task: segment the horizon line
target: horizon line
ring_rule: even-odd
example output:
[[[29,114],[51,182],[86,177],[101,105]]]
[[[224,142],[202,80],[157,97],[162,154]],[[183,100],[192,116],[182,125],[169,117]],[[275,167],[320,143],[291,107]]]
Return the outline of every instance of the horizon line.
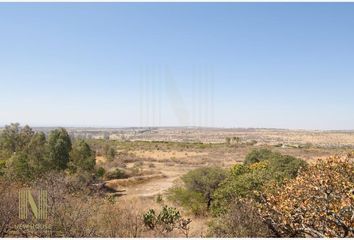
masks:
[[[266,127],[244,127],[240,126],[236,127],[223,127],[217,126],[213,127],[209,126],[174,126],[176,125],[168,126],[169,125],[163,126],[108,126],[110,125],[104,126],[98,126],[90,125],[92,126],[72,125],[37,125],[23,124],[19,123],[21,127],[27,125],[33,128],[64,128],[71,129],[75,128],[80,129],[130,129],[128,128],[137,129],[160,129],[167,128],[200,129],[221,129],[230,130],[245,129],[268,130],[294,131],[309,131],[332,132],[354,132],[354,129],[320,129],[300,128]],[[4,128],[6,125],[10,125],[11,123],[7,124],[0,124],[0,129]],[[17,121],[12,123],[18,123]]]

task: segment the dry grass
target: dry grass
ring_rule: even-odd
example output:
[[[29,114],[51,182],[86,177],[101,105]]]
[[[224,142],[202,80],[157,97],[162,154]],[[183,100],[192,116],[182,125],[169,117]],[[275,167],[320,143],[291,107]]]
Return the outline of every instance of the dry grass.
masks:
[[[354,131],[315,131],[295,130],[273,129],[236,129],[214,128],[155,128],[157,129],[138,132],[133,129],[129,129],[113,131],[110,132],[111,135],[124,135],[124,139],[141,143],[144,141],[150,141],[152,145],[157,145],[159,149],[164,141],[171,142],[178,142],[191,145],[198,142],[209,143],[224,143],[226,137],[239,137],[243,143],[254,140],[261,144],[273,145],[276,144],[288,144],[292,145],[309,143],[323,147],[336,146],[350,145],[354,146]],[[127,148],[122,138],[118,137],[122,147]],[[135,150],[135,147],[130,150]]]
[[[154,150],[148,150],[150,151],[142,150],[138,150],[134,151],[131,151],[131,153],[138,157],[143,158],[151,158],[158,161],[161,160],[167,160],[172,158],[175,159],[184,159],[197,156],[203,156],[209,154],[206,152],[198,152],[184,151],[172,150],[168,151]]]
[[[245,144],[236,145],[216,144],[208,145],[164,142],[160,143],[142,142],[124,142],[117,146],[117,150],[121,147],[119,156],[112,162],[102,162],[102,157],[97,159],[107,171],[117,168],[124,170],[128,177],[127,179],[108,180],[108,184],[119,189],[125,188],[126,192],[124,198],[129,197],[152,197],[158,194],[164,194],[165,190],[172,186],[174,181],[190,170],[203,166],[210,166],[214,165],[226,168],[243,161],[248,153],[255,148],[261,148],[265,147],[286,154],[302,158],[310,162],[319,158],[325,158],[332,155],[339,154],[343,151],[343,149],[311,147],[306,148],[284,147],[269,145],[264,145],[252,146]]]
[[[164,198],[166,190],[173,186],[180,177],[189,171],[198,167],[215,165],[226,168],[243,161],[248,153],[255,148],[266,148],[286,154],[301,158],[309,162],[330,156],[345,153],[348,149],[334,146],[341,145],[354,144],[354,135],[349,133],[308,132],[304,131],[260,130],[215,130],[206,131],[202,130],[198,132],[194,130],[187,131],[182,134],[175,129],[168,131],[158,131],[149,136],[145,135],[146,138],[162,140],[170,139],[176,142],[121,141],[115,142],[118,154],[115,160],[110,162],[101,157],[97,157],[97,163],[107,170],[119,167],[128,173],[128,178],[111,180],[107,182],[108,186],[120,190],[125,189],[124,195],[118,198],[120,206],[132,207],[137,211],[144,211],[145,207],[159,208],[155,201],[157,194]],[[193,220],[191,227],[191,236],[198,237],[207,235],[207,218],[197,218],[190,216]],[[241,137],[241,143],[228,145],[224,143],[226,137]],[[186,136],[190,139],[197,139],[204,142],[215,142],[212,144],[192,143],[182,141]],[[146,230],[141,230],[140,236],[151,237],[158,236]],[[245,143],[256,139],[257,144],[253,146]],[[181,233],[175,232],[169,236],[181,237]],[[131,233],[119,233],[123,236],[132,236]],[[166,137],[169,133],[173,134],[166,138]],[[308,146],[301,148],[296,146]],[[168,204],[173,206],[173,202]]]
[[[153,179],[158,179],[165,178],[167,177],[163,174],[151,174],[153,175],[137,176],[124,179],[115,179],[107,181],[106,180],[106,185],[111,188],[116,189],[120,189],[120,187],[132,186],[133,185],[140,184]]]
[[[107,161],[107,159],[105,157],[101,156],[96,156],[96,164],[100,165],[106,163]]]

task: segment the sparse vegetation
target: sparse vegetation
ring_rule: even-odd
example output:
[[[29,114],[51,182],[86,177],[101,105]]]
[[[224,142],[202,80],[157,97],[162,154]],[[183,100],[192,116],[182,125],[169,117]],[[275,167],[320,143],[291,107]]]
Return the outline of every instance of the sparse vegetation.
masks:
[[[0,196],[0,237],[18,236],[29,237],[157,237],[165,236],[174,237],[186,236],[241,237],[353,237],[353,169],[352,148],[320,147],[304,139],[304,143],[259,144],[252,138],[241,134],[233,135],[223,143],[112,140],[107,134],[105,139],[86,139],[75,137],[65,129],[61,128],[45,132],[35,131],[28,126],[22,127],[18,124],[11,124],[0,131],[0,190],[5,193]],[[21,229],[14,230],[13,226],[30,221],[18,219],[17,192],[24,186],[48,189],[48,201],[51,210],[45,223],[51,226],[51,230],[46,232]],[[318,156],[323,158],[347,151],[346,159],[332,158],[328,160],[314,161]]]
[[[108,179],[123,179],[128,177],[128,176],[124,170],[117,168],[112,171],[110,171],[105,174],[105,178]]]
[[[192,221],[189,219],[184,219],[176,208],[165,206],[163,206],[160,212],[156,213],[154,209],[149,209],[143,216],[145,226],[149,229],[155,231],[161,235],[165,236],[169,233],[175,230],[175,229],[180,230],[184,233],[185,237],[188,237],[189,231],[189,225]]]
[[[116,154],[116,150],[115,147],[108,144],[105,144],[104,149],[104,153],[108,161],[112,161],[115,159],[117,152]]]

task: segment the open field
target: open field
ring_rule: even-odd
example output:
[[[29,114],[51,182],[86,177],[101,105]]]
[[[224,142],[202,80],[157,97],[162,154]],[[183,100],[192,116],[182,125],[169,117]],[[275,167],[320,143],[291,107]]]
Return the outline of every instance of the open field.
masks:
[[[350,146],[354,146],[354,131],[321,131],[299,130],[275,129],[255,129],[251,128],[247,129],[237,128],[232,129],[224,128],[185,128],[181,127],[171,128],[163,127],[165,128],[112,128],[108,129],[98,128],[68,128],[68,132],[77,137],[97,139],[106,139],[126,141],[157,141],[180,142],[192,142],[215,143],[224,143],[226,137],[238,137],[245,141],[256,141],[261,144],[270,144],[268,145],[282,144],[299,145],[309,143],[320,146],[327,147]],[[37,128],[36,130],[47,132],[53,128]]]
[[[140,173],[140,179],[135,176],[127,180],[108,180],[117,188],[123,188],[127,191],[125,197],[148,196],[156,196],[171,187],[175,181],[189,170],[204,166],[219,166],[225,168],[244,161],[245,157],[253,148],[267,148],[281,153],[298,157],[310,162],[320,158],[326,158],[330,156],[344,154],[349,151],[354,144],[354,132],[299,131],[268,129],[205,129],[163,128],[145,131],[141,133],[135,130],[133,135],[129,130],[123,134],[131,140],[109,140],[115,147],[118,153],[114,161],[109,162],[102,156],[96,157],[98,166],[102,166],[107,170],[122,166],[127,170],[134,169]],[[225,139],[229,137],[232,143],[227,144]],[[104,140],[96,140],[90,139],[94,142],[99,142]],[[238,138],[237,142],[231,139]]]
[[[207,166],[216,166],[227,169],[236,164],[242,163],[248,153],[254,149],[266,148],[276,152],[301,158],[310,163],[336,155],[345,155],[353,150],[354,142],[354,134],[350,132],[323,132],[272,130],[225,130],[205,129],[201,130],[181,129],[159,129],[134,136],[129,140],[89,140],[96,143],[110,142],[118,152],[114,160],[108,161],[102,156],[97,156],[97,165],[104,167],[108,172],[118,167],[131,175],[127,178],[107,180],[106,185],[122,193],[118,201],[133,201],[137,199],[148,202],[153,205],[159,196],[165,203],[172,206],[180,207],[167,199],[167,192],[172,187],[181,184],[181,176],[194,169]],[[191,227],[191,235],[196,236],[205,236],[205,229],[208,229],[209,217],[199,218],[188,213],[183,213],[194,221]],[[230,138],[229,142],[225,138]]]

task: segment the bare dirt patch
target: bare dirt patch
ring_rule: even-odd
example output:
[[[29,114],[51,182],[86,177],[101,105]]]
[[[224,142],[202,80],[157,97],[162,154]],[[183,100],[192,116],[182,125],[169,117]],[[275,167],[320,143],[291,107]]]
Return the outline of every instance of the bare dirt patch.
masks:
[[[101,156],[96,156],[96,163],[99,164],[103,164],[107,162],[107,159],[105,157]]]

